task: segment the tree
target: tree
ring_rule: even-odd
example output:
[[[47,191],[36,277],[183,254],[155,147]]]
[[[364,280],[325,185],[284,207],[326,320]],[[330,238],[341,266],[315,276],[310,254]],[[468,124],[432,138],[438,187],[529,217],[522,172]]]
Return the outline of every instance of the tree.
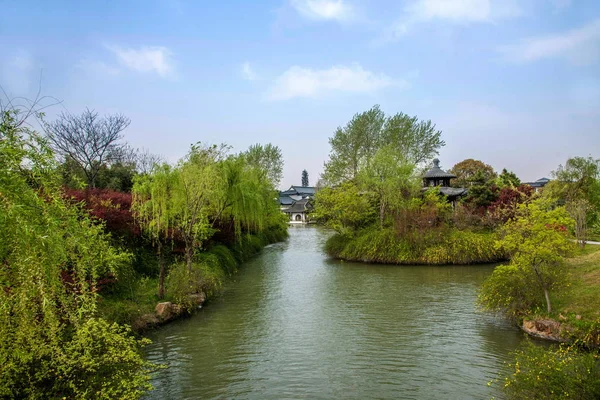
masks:
[[[505,167],[501,173],[496,180],[496,184],[501,188],[507,187],[512,188],[516,188],[520,186],[521,182],[514,172],[508,171]]]
[[[520,205],[517,217],[507,222],[502,229],[502,238],[499,244],[511,258],[510,264],[496,267],[492,275],[483,285],[480,297],[480,301],[484,307],[493,310],[502,310],[514,316],[533,308],[539,301],[539,296],[543,294],[548,314],[552,311],[550,291],[560,289],[567,281],[563,258],[572,253],[573,245],[569,238],[568,228],[572,225],[573,221],[564,207],[550,208],[548,203],[542,198],[527,204]]]
[[[320,222],[342,234],[350,232],[359,228],[367,226],[377,220],[377,212],[374,206],[375,200],[370,192],[362,192],[353,182],[346,182],[334,188],[327,187],[317,192],[315,199],[315,207],[313,213],[311,214],[314,219]]]
[[[386,119],[380,138],[380,145],[390,145],[408,162],[417,165],[427,161],[439,153],[439,149],[446,144],[441,138],[441,131],[437,130],[435,125],[429,120],[420,122],[416,116],[411,117],[403,113],[398,113],[393,116]]]
[[[448,171],[456,176],[452,184],[455,187],[468,187],[480,183],[481,181],[488,182],[496,178],[496,174],[494,170],[490,165],[486,164],[479,160],[470,159],[466,159],[454,165],[454,166]]]
[[[498,199],[498,189],[495,185],[493,179],[488,179],[488,176],[482,170],[477,170],[474,175],[469,178],[470,185],[467,197],[463,201],[470,205],[480,212],[482,213]]]
[[[358,180],[362,188],[376,193],[379,205],[379,218],[380,226],[383,227],[385,222],[386,216],[399,209],[403,202],[407,201],[410,197],[416,193],[418,184],[414,173],[415,165],[405,160],[396,150],[392,144],[379,149],[375,155],[369,167],[362,170]]]
[[[331,148],[329,159],[325,165],[325,170],[322,177],[329,185],[336,185],[344,181],[356,179],[361,169],[369,167],[377,151],[383,147],[388,146],[408,163],[419,164],[438,153],[445,143],[441,138],[441,133],[431,121],[419,121],[417,117],[410,117],[402,113],[387,118],[377,105],[369,110],[355,115],[349,123],[343,128],[339,127],[329,141]]]
[[[80,398],[84,399],[139,398],[149,387],[149,364],[143,360],[139,350],[147,341],[135,339],[127,329],[97,318],[98,281],[109,274],[118,277],[130,261],[130,255],[112,247],[102,225],[93,223],[87,214],[64,200],[54,155],[44,139],[15,122],[15,113],[10,111],[0,114],[0,236],[0,366],[0,398]]]
[[[119,142],[122,137],[121,132],[129,126],[131,120],[120,114],[110,115],[100,118],[97,112],[87,109],[80,116],[62,113],[56,121],[45,124],[46,134],[53,149],[64,158],[68,158],[74,162],[80,167],[84,174],[88,185],[92,188],[96,188],[96,179],[101,168],[106,164],[119,160],[122,152],[125,148],[125,144]]]
[[[343,127],[338,127],[333,136],[329,140],[331,148],[329,160],[325,165],[325,169],[323,177],[329,184],[335,185],[348,180],[354,180],[357,176],[361,165],[367,165],[374,154],[379,143],[379,136],[385,120],[385,114],[380,109],[378,104],[369,110],[364,112],[355,114],[351,120]]]
[[[309,185],[309,179],[307,170],[303,170],[302,173],[302,180],[301,178],[302,186],[304,187],[308,187]]]
[[[174,192],[178,186],[178,170],[174,169],[167,164],[156,165],[149,174],[140,175],[136,178],[133,190],[132,210],[137,221],[156,247],[159,264],[159,282],[158,295],[161,300],[164,296],[165,292],[164,284],[166,275],[163,246],[165,241],[173,236],[176,212],[174,200]]]
[[[587,235],[587,227],[597,225],[600,221],[600,159],[578,157],[574,157],[567,160],[564,166],[560,165],[552,174],[556,179],[548,184],[544,189],[544,196],[548,198],[552,198],[556,200],[560,203],[566,204],[568,210],[576,222],[576,237],[581,247],[585,246]]]
[[[264,145],[256,144],[251,146],[244,154],[249,164],[259,169],[265,173],[268,180],[274,188],[277,188],[281,180],[284,162],[280,148],[269,143],[270,144]]]
[[[185,244],[185,256],[188,271],[191,275],[194,252],[197,248],[201,248],[203,244],[214,232],[212,217],[216,216],[219,205],[223,203],[224,187],[225,183],[219,171],[218,163],[223,160],[229,148],[224,145],[203,145],[199,143],[192,146],[187,156],[179,163],[178,172],[177,187],[174,191],[174,202],[173,209],[177,211],[174,220],[174,226],[179,232]]]

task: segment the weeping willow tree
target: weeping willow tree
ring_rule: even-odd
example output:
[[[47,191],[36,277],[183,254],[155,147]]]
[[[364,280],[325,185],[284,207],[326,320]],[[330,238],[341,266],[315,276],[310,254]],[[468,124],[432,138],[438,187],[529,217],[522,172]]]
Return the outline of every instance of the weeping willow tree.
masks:
[[[133,190],[134,194],[132,208],[139,223],[157,249],[160,267],[159,286],[159,296],[164,297],[166,268],[163,258],[164,242],[169,239],[184,241],[185,253],[185,263],[171,270],[170,275],[177,276],[175,286],[185,288],[175,290],[181,294],[193,294],[203,290],[198,264],[194,267],[197,251],[202,250],[221,226],[233,226],[236,239],[241,242],[244,234],[259,234],[268,229],[285,226],[276,200],[277,194],[267,166],[257,162],[247,152],[235,155],[227,154],[230,148],[225,145],[208,145],[198,144],[193,146],[188,154],[174,167],[163,165],[154,169],[150,174],[137,178]]]
[[[224,220],[230,220],[233,224],[238,240],[244,231],[248,233],[263,232],[274,203],[272,199],[276,196],[269,179],[260,167],[250,164],[244,154],[229,157],[221,163],[220,170],[225,184],[222,200],[221,211],[218,217]]]
[[[167,164],[155,165],[150,174],[137,175],[132,191],[133,195],[132,210],[138,222],[146,234],[150,237],[152,244],[156,246],[159,263],[159,284],[158,295],[160,299],[164,298],[165,290],[164,286],[166,271],[163,248],[165,241],[171,238],[174,232],[174,222],[176,214],[176,208],[173,200],[174,192],[177,188],[179,183],[178,171]]]
[[[218,165],[224,158],[229,148],[224,145],[216,145],[208,146],[196,143],[191,149],[187,156],[179,163],[178,170],[177,188],[173,193],[173,201],[176,212],[174,218],[174,226],[179,232],[185,244],[185,255],[188,272],[192,272],[193,255],[196,249],[201,249],[203,245],[214,233],[213,224],[210,219],[219,213],[219,206],[223,193],[223,180]]]
[[[0,394],[1,398],[139,398],[149,386],[148,364],[144,362],[139,352],[141,342],[132,337],[126,329],[96,317],[98,278],[111,274],[118,277],[119,272],[129,261],[130,255],[119,251],[110,245],[101,225],[92,223],[85,213],[63,200],[53,154],[43,139],[16,122],[17,112],[10,111],[0,114],[0,266]]]

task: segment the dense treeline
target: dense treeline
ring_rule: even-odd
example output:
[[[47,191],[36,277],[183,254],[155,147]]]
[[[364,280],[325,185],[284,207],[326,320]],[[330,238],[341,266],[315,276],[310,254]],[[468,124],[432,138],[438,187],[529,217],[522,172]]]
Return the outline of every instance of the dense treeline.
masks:
[[[63,114],[54,122],[45,124],[46,136],[41,136],[29,129],[22,112],[3,109],[0,121],[0,263],[1,305],[0,338],[0,398],[138,398],[149,389],[149,373],[157,367],[144,361],[140,351],[148,340],[135,338],[128,325],[154,309],[160,298],[176,302],[183,308],[191,309],[193,295],[203,299],[217,291],[225,279],[240,264],[267,244],[286,238],[286,218],[279,212],[275,188],[281,176],[281,151],[275,146],[254,145],[247,152],[233,154],[228,146],[195,144],[179,163],[170,165],[147,153],[132,150],[123,140],[121,133],[129,122],[124,116],[101,117],[87,109],[80,117]]]
[[[531,187],[521,186],[515,175],[505,170],[500,176],[485,168],[477,168],[486,165],[479,161],[467,160],[454,166],[460,181],[468,183],[469,195],[454,208],[436,188],[422,189],[422,176],[424,168],[445,144],[434,124],[401,113],[388,117],[376,106],[369,110],[355,115],[345,127],[337,129],[330,141],[332,150],[323,175],[325,186],[317,194],[312,218],[338,231],[327,243],[328,252],[333,256],[347,259],[377,262],[407,264],[437,264],[491,262],[506,259],[506,253],[495,245],[494,229],[511,216],[517,205],[528,200],[532,193]]]
[[[47,142],[24,125],[15,111],[5,111],[0,118],[0,259],[3,267],[0,271],[0,308],[0,361],[2,368],[0,379],[0,396],[7,398],[138,398],[149,386],[149,365],[141,358],[140,349],[146,341],[134,339],[127,328],[105,320],[98,314],[99,280],[106,276],[119,277],[129,264],[132,254],[114,247],[101,226],[93,222],[88,215],[64,200],[58,168]]]

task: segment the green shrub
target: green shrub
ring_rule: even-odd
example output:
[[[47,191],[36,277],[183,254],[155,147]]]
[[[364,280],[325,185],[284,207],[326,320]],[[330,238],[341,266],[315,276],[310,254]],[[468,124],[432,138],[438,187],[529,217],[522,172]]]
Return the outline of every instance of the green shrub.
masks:
[[[478,297],[478,302],[482,308],[489,311],[500,312],[510,319],[516,320],[527,312],[534,312],[540,308],[543,304],[544,295],[542,288],[538,285],[530,285],[530,280],[518,266],[510,264],[508,265],[500,265],[496,267],[491,275],[484,282],[481,287]]]
[[[568,398],[586,400],[600,399],[600,355],[596,352],[583,352],[574,347],[563,345],[549,349],[529,342],[514,353],[515,361],[509,365],[513,373],[504,379],[504,389],[509,399],[563,399]]]
[[[494,233],[462,231],[448,229],[425,232],[420,235],[411,235],[410,238],[398,236],[392,228],[384,229],[374,227],[357,232],[354,236],[337,234],[330,237],[326,244],[326,251],[331,256],[344,259],[368,262],[399,264],[430,264],[435,265],[495,262],[505,259],[505,255],[503,251],[495,246],[495,237]]]
[[[28,355],[17,353],[8,356],[4,363],[0,377],[0,397],[37,399],[46,398],[109,399],[137,399],[150,389],[150,372],[156,367],[144,360],[140,350],[150,342],[146,339],[139,340],[133,337],[130,330],[115,323],[111,324],[102,319],[90,318],[75,330],[70,340],[61,342],[47,343],[39,343]]]

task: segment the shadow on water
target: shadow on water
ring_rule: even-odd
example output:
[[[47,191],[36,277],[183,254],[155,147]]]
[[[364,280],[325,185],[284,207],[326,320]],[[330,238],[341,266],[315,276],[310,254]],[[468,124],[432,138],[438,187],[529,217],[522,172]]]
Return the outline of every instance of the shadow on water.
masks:
[[[477,311],[475,301],[479,285],[491,272],[494,266],[393,266],[340,262],[328,259],[321,249],[329,233],[317,227],[291,227],[289,241],[268,246],[260,255],[243,266],[221,295],[192,318],[175,322],[153,333],[147,352],[149,360],[169,364],[169,369],[160,371],[153,382],[156,389],[148,397],[152,399],[233,398],[263,399],[306,398],[345,398],[433,399],[440,398],[482,399],[500,395],[487,386],[522,339],[522,334],[510,325]]]

